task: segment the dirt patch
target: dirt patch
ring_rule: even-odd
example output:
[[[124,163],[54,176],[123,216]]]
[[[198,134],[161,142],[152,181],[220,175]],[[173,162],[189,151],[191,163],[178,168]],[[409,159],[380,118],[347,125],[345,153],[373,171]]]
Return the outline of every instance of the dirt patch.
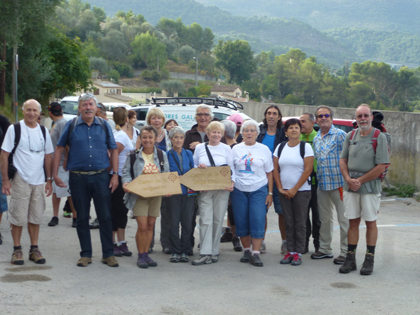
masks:
[[[19,267],[7,268],[4,270],[11,272],[23,272],[32,271],[43,270],[47,270],[52,269],[52,266],[22,266],[24,267]]]
[[[19,275],[13,274],[7,274],[0,278],[0,282],[17,283],[29,281],[38,281],[42,282],[49,281],[52,279],[50,278],[42,275],[30,274]]]
[[[350,289],[357,288],[357,286],[356,285],[352,283],[340,282],[334,282],[336,283],[332,283],[329,285],[335,288],[344,289]]]

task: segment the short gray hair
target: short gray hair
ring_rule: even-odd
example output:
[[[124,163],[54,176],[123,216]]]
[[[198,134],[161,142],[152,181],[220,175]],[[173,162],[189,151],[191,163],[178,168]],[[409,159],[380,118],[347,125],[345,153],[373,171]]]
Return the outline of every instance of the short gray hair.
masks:
[[[225,129],[225,136],[229,138],[235,138],[237,127],[235,123],[235,122],[228,120],[224,120],[220,122],[224,125]]]
[[[259,135],[260,131],[259,125],[256,121],[251,119],[252,120],[248,120],[244,121],[244,122],[241,127],[241,134],[243,134],[243,130],[250,125],[255,126],[257,132],[257,136]]]
[[[177,126],[173,127],[169,132],[168,135],[169,139],[173,139],[174,135],[178,133],[184,136],[185,138],[185,132],[183,128],[179,126]]]
[[[84,93],[80,95],[78,100],[78,104],[80,107],[81,102],[86,101],[90,99],[93,99],[95,103],[95,106],[98,102],[96,98],[93,94],[89,93]]]
[[[25,110],[25,106],[30,102],[35,101],[38,106],[39,111],[41,114],[42,109],[41,105],[37,100],[33,99],[29,99],[23,103],[22,110],[23,111]]]
[[[304,113],[300,116],[307,115],[308,115],[309,120],[313,122],[317,121],[316,120],[315,116],[313,114],[306,112]]]
[[[315,117],[317,118],[317,114],[320,109],[325,109],[329,110],[331,117],[332,120],[333,118],[334,113],[333,110],[332,111],[331,107],[324,105],[320,105],[322,106],[318,106],[315,113]]]
[[[210,106],[203,104],[201,105],[199,105],[196,109],[196,114],[197,114],[199,110],[204,109],[208,110],[209,111],[211,120],[214,118],[214,115]]]

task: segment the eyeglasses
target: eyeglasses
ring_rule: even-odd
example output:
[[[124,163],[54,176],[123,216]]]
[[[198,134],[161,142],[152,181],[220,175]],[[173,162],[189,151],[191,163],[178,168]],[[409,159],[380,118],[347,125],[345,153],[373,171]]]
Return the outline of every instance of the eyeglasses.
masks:
[[[322,117],[328,118],[332,116],[329,114],[320,114],[316,116],[318,117],[316,118],[324,118]]]
[[[256,129],[244,129],[243,132],[246,133],[251,132],[252,133],[256,132]]]
[[[208,117],[211,115],[208,113],[197,113],[196,116],[200,117],[205,116],[203,117]]]
[[[360,114],[356,116],[358,119],[364,118],[368,118],[372,115],[368,114]]]

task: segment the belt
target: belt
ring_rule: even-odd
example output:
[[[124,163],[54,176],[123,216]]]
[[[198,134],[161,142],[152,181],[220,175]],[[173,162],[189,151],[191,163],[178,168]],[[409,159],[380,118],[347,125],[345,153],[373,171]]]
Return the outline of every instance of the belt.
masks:
[[[105,169],[100,169],[102,170],[94,171],[69,171],[72,173],[76,174],[89,175],[93,175],[101,173],[107,170]]]

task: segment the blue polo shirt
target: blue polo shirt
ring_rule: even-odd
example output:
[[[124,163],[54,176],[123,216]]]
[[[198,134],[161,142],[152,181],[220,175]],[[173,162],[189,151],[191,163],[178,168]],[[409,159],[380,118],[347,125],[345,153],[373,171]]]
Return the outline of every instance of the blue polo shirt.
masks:
[[[108,168],[110,165],[109,158],[107,152],[108,149],[117,149],[111,128],[107,122],[103,120],[104,125],[107,129],[109,138],[107,143],[106,135],[107,136],[97,117],[95,117],[93,123],[89,127],[79,115],[73,130],[70,136],[69,147],[69,151],[67,163],[67,170],[72,171],[96,171]],[[70,120],[66,125],[58,142],[57,145],[65,148],[67,144],[69,130],[71,122]]]

